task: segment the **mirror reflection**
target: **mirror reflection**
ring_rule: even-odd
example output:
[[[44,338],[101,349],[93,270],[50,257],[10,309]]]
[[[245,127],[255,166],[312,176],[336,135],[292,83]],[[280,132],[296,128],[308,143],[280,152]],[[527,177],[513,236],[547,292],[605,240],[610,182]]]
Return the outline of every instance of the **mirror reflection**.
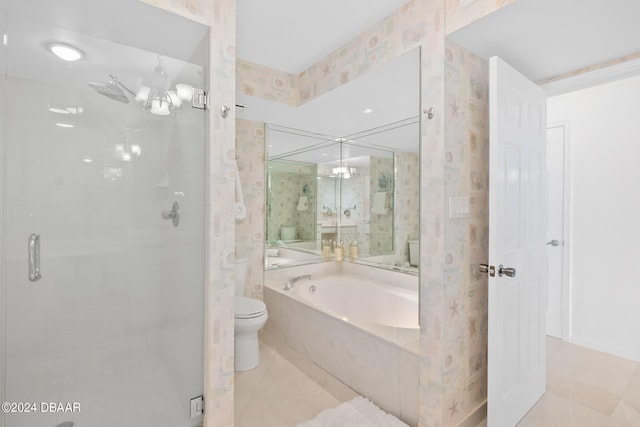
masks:
[[[419,53],[417,49],[297,108],[251,99],[252,105],[242,113],[244,117],[262,120],[267,123],[266,143],[267,147],[267,268],[327,260],[351,261],[386,267],[417,274],[419,219]]]
[[[388,148],[384,148],[350,139],[338,138],[328,143],[322,141],[313,147],[272,157],[268,164],[269,201],[267,210],[268,240],[270,245],[321,251],[325,259],[336,258],[336,248],[342,251],[342,257],[354,260],[363,257],[394,254],[394,152]],[[277,134],[283,130],[270,125],[269,140],[277,140]],[[321,161],[332,157],[336,160]]]

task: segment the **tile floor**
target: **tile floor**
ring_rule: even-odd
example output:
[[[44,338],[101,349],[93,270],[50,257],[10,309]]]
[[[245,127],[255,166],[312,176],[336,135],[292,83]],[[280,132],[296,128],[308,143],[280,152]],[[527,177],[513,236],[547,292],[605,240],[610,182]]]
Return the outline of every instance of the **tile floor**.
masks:
[[[547,392],[518,425],[520,427],[640,427],[640,363],[592,350],[548,337],[547,344]],[[260,332],[261,365],[252,371],[235,374],[235,418],[237,427],[295,427],[298,423],[312,418],[324,409],[336,406],[357,396],[355,392],[272,335]],[[477,427],[487,427],[485,421]]]
[[[314,417],[324,409],[331,408],[356,397],[358,394],[274,336],[264,331],[260,331],[260,349],[261,363],[256,369],[245,372],[235,372],[235,427],[294,427],[298,424]]]
[[[547,392],[517,426],[522,427],[640,427],[640,364],[623,358],[592,350],[552,338],[547,338]],[[477,427],[485,427],[485,422]]]

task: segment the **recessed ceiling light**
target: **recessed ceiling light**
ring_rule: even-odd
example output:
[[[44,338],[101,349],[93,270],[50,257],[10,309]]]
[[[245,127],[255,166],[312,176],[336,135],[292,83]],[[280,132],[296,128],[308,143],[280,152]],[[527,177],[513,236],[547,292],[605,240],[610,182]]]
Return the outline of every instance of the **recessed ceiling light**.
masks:
[[[328,156],[330,154],[326,153],[323,153],[320,155],[324,156]]]
[[[366,108],[362,110],[362,113],[367,114],[369,114],[373,112],[373,109],[371,108]]]
[[[82,159],[84,161],[82,162],[89,163],[93,162],[93,159],[89,157],[86,157]]]
[[[61,114],[70,114],[70,112],[66,109],[52,107],[48,109],[50,110],[49,111],[54,113]]]
[[[65,123],[61,123],[59,122],[55,125],[64,128],[73,128],[74,126],[73,124]]]
[[[51,43],[47,46],[50,51],[62,60],[71,62],[76,61],[84,57],[84,52],[77,48],[68,44],[56,42],[55,43]]]

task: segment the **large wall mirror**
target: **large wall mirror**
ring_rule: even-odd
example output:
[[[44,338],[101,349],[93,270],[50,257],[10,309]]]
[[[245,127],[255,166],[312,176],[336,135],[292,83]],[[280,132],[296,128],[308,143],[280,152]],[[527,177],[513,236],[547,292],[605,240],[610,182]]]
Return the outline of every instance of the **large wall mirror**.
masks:
[[[419,48],[296,108],[256,98],[239,99],[240,103],[248,106],[242,117],[266,123],[267,181],[266,229],[267,268],[274,268],[289,264],[339,259],[389,268],[417,275],[419,226],[419,87]]]

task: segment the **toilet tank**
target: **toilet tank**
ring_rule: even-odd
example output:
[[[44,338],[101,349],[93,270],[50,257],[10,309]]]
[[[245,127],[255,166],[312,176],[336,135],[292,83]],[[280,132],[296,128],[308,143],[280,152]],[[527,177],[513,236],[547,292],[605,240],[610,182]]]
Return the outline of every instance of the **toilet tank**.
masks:
[[[410,240],[408,241],[409,245],[409,262],[411,266],[419,266],[420,261],[419,252],[419,240]]]

